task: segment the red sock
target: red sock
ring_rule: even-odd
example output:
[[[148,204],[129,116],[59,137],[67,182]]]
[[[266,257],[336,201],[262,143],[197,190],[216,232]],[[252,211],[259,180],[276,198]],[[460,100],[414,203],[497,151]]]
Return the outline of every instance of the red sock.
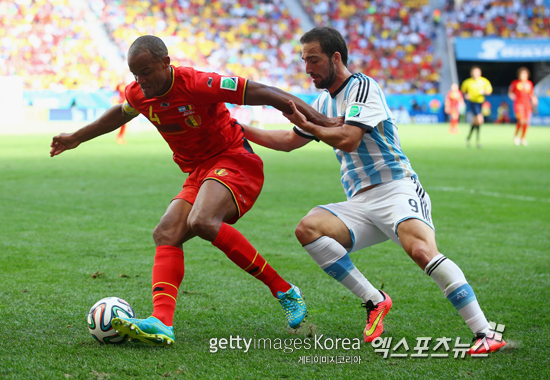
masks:
[[[184,261],[183,250],[173,246],[164,245],[156,247],[156,253],[154,262],[152,279],[153,285],[153,300],[154,310],[152,316],[158,319],[168,326],[172,326],[178,292],[179,287],[184,276]]]
[[[261,281],[270,288],[272,294],[277,297],[277,291],[285,292],[290,289],[289,283],[282,279],[278,274],[266,261],[241,233],[227,224],[223,223],[217,236],[212,244],[224,252],[236,265]]]
[[[523,126],[522,139],[524,139],[526,135],[528,129],[528,125],[526,122]]]
[[[516,128],[514,136],[518,136],[518,132],[520,131],[521,126],[520,122],[517,122],[516,124]]]

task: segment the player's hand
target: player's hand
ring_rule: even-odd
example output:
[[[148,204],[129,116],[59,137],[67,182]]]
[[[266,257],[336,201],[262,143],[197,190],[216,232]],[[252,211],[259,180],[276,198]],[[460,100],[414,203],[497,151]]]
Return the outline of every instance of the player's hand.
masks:
[[[307,118],[298,110],[296,106],[292,100],[289,100],[289,105],[291,108],[293,112],[291,114],[287,114],[283,112],[283,115],[292,123],[305,130],[308,130],[303,128],[307,123]]]
[[[538,99],[537,97],[533,97],[532,99],[532,103],[533,107],[537,106],[538,104]]]
[[[51,157],[58,155],[67,150],[76,148],[80,143],[72,134],[63,133],[56,136],[52,139],[50,154]]]

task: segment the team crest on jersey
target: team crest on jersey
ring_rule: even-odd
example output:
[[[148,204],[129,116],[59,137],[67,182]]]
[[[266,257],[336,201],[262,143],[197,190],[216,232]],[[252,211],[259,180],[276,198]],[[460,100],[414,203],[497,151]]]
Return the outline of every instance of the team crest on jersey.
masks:
[[[362,107],[354,105],[355,106],[352,106],[349,112],[348,118],[349,117],[360,117],[362,109]]]
[[[347,99],[345,99],[342,104],[342,106],[341,113],[344,114],[345,112],[346,107],[347,103]]]
[[[198,128],[201,124],[201,119],[199,115],[191,115],[185,119],[185,123],[191,128]]]
[[[226,169],[222,168],[223,169],[215,169],[215,174],[221,177],[226,176],[228,173]]]
[[[207,83],[208,87],[212,87],[213,78],[211,77],[209,77]]]
[[[223,77],[220,82],[220,88],[226,90],[237,91],[238,83],[238,77]]]
[[[162,102],[161,104],[161,108],[167,108],[169,107],[169,103],[165,102]]]

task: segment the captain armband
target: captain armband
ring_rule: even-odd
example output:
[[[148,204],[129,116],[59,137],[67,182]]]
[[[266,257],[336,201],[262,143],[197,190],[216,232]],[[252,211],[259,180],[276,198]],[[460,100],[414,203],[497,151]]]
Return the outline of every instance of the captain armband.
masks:
[[[123,109],[125,113],[132,116],[136,116],[139,115],[139,111],[132,107],[128,102],[129,101],[125,101],[123,104]]]

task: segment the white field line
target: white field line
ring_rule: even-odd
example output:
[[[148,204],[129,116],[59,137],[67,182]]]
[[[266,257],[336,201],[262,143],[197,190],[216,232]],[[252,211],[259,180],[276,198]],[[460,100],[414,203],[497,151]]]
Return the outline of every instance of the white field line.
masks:
[[[493,192],[483,191],[473,189],[469,189],[464,187],[433,187],[430,189],[435,191],[456,192],[460,192],[464,193],[475,194],[492,197],[499,198],[513,199],[514,200],[532,202],[537,202],[550,203],[550,199],[537,198],[529,196],[525,196],[510,194]]]

